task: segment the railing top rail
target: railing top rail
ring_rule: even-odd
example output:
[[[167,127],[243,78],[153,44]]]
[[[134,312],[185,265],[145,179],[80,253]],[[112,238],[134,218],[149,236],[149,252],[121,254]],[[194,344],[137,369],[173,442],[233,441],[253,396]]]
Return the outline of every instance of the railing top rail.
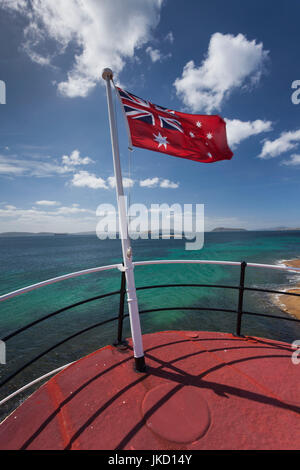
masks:
[[[73,364],[73,362],[66,364],[41,376],[27,384],[22,387],[4,398],[0,402],[0,407],[12,398],[31,387],[37,383],[51,376],[52,375],[56,374],[66,368]]]
[[[212,264],[227,265],[240,266],[241,262],[224,261],[204,260],[152,260],[142,261],[133,262],[134,266],[152,265],[159,264]]]
[[[300,273],[300,268],[292,267],[293,266],[280,265],[282,264],[276,265],[263,264],[255,263],[247,263],[247,267],[262,268],[271,269],[295,271]]]
[[[0,296],[0,302],[17,296],[30,291],[65,280],[92,273],[115,269],[123,270],[123,264],[114,264],[78,271],[53,278],[16,290]],[[145,261],[137,261],[132,264],[136,267],[141,266],[164,264],[205,264],[218,265],[241,266],[241,262],[208,260],[147,260]],[[282,270],[298,272],[300,273],[300,268],[282,265],[274,265],[254,263],[247,263],[248,268],[249,267]]]
[[[214,260],[152,260],[142,261],[133,262],[134,266],[139,266],[159,264],[186,264],[184,263],[193,264],[207,264],[222,265],[241,266],[242,262],[226,261],[222,260],[218,261]],[[257,263],[247,263],[247,267],[261,268],[283,270],[290,270],[295,271],[300,273],[300,268],[293,267],[280,264],[278,265],[263,264]]]
[[[98,267],[92,268],[71,273],[60,276],[43,281],[11,292],[0,296],[0,302],[8,299],[39,288],[59,282],[64,280],[73,278],[84,275],[107,270],[116,269],[121,269],[123,268],[122,264],[112,264],[114,265],[109,265]]]

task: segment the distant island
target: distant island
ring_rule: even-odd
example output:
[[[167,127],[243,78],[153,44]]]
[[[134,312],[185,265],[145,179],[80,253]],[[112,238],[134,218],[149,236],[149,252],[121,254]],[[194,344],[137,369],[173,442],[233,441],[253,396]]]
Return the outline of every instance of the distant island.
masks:
[[[89,232],[79,232],[73,233],[59,232],[53,233],[55,232],[4,232],[0,233],[0,237],[20,237],[45,236],[49,236],[53,237],[62,236],[75,236],[92,235],[96,236],[96,232],[95,231],[91,231]]]
[[[236,231],[247,231],[246,229],[240,228],[228,228],[222,227],[218,227],[214,229],[213,228],[212,232],[225,232],[229,231],[227,232]]]
[[[33,233],[31,232],[2,232],[4,233],[0,233],[0,237],[17,237],[34,236],[54,236],[54,233],[46,232]]]

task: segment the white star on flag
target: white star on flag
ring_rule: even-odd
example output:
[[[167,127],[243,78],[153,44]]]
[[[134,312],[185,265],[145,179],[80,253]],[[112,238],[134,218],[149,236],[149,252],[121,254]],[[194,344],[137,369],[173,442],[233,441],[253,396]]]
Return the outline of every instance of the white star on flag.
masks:
[[[192,138],[194,138],[196,136],[192,133],[194,132],[191,132],[189,133]]]
[[[209,139],[212,139],[213,137],[212,133],[208,133],[206,137]]]
[[[165,148],[165,149],[167,148],[167,144],[169,144],[168,140],[167,142],[167,137],[163,137],[159,132],[158,135],[153,134],[155,138],[154,140],[157,142],[158,142],[158,148],[163,145]]]
[[[209,156],[207,157],[212,158],[212,154],[210,152],[206,154]]]
[[[197,127],[201,128],[202,124],[200,121],[196,121],[198,122],[196,123]]]

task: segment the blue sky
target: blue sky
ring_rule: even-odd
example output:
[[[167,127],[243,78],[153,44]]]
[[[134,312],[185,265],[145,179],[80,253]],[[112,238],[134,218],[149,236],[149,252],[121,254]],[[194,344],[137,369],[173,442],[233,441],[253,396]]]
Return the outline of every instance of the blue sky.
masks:
[[[243,227],[250,229],[280,226],[299,227],[300,106],[292,103],[292,82],[300,78],[299,50],[299,2],[292,0],[283,4],[267,0],[247,2],[230,1],[135,0],[95,1],[62,0],[55,2],[48,0],[0,0],[0,79],[6,83],[6,104],[0,107],[0,231],[91,231],[97,226],[96,209],[100,203],[116,203],[112,180],[113,172],[105,90],[100,70],[110,65],[119,84],[137,95],[169,108],[202,114],[219,114],[227,120],[228,137],[234,156],[231,161],[203,164],[136,148],[131,156],[131,174],[128,173],[127,137],[121,111],[116,103],[123,175],[130,187],[131,201],[137,203],[205,203],[206,230],[221,226]]]

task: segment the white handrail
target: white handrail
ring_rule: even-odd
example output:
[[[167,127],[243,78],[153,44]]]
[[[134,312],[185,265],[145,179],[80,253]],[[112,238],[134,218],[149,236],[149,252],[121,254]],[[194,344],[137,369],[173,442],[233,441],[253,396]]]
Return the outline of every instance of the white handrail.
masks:
[[[204,260],[151,260],[149,261],[142,261],[134,262],[134,266],[150,265],[159,264],[177,264],[175,263],[182,264],[186,263],[193,264],[206,264],[225,265],[240,266],[241,262],[226,261]],[[291,270],[295,271],[300,272],[300,268],[298,268],[282,265],[274,265],[254,263],[247,263],[247,267],[264,268],[268,269]]]
[[[66,368],[72,364],[74,363],[72,362],[68,364],[67,364],[49,372],[38,378],[27,384],[11,394],[0,401],[0,406],[7,402],[8,401],[15,396],[19,394],[35,384],[48,377]]]
[[[300,268],[292,267],[291,266],[279,265],[260,264],[256,263],[247,263],[247,267],[252,267],[257,268],[255,267],[262,268],[284,270],[290,270],[298,272],[300,272]]]
[[[37,283],[11,292],[0,296],[0,302],[38,288],[68,279],[92,273],[115,269],[123,270],[123,264],[114,264],[105,266],[92,268],[71,273]],[[145,261],[137,261],[132,264],[136,267],[149,265],[168,264],[204,264],[223,265],[240,266],[242,262],[206,260],[147,260]],[[288,270],[300,273],[300,268],[290,267],[292,266],[262,264],[256,263],[247,263],[248,267],[282,270]]]
[[[134,262],[134,266],[152,265],[157,264],[186,264],[184,263],[193,264],[210,264],[227,265],[240,266],[241,262],[222,261],[200,260],[151,260],[149,261],[142,261]]]
[[[113,269],[121,269],[123,268],[122,264],[113,264],[115,265],[110,265],[99,267],[92,268],[71,273],[53,278],[31,285],[11,292],[0,296],[0,302],[32,290],[45,286],[53,284],[57,282],[87,274],[108,270]]]

